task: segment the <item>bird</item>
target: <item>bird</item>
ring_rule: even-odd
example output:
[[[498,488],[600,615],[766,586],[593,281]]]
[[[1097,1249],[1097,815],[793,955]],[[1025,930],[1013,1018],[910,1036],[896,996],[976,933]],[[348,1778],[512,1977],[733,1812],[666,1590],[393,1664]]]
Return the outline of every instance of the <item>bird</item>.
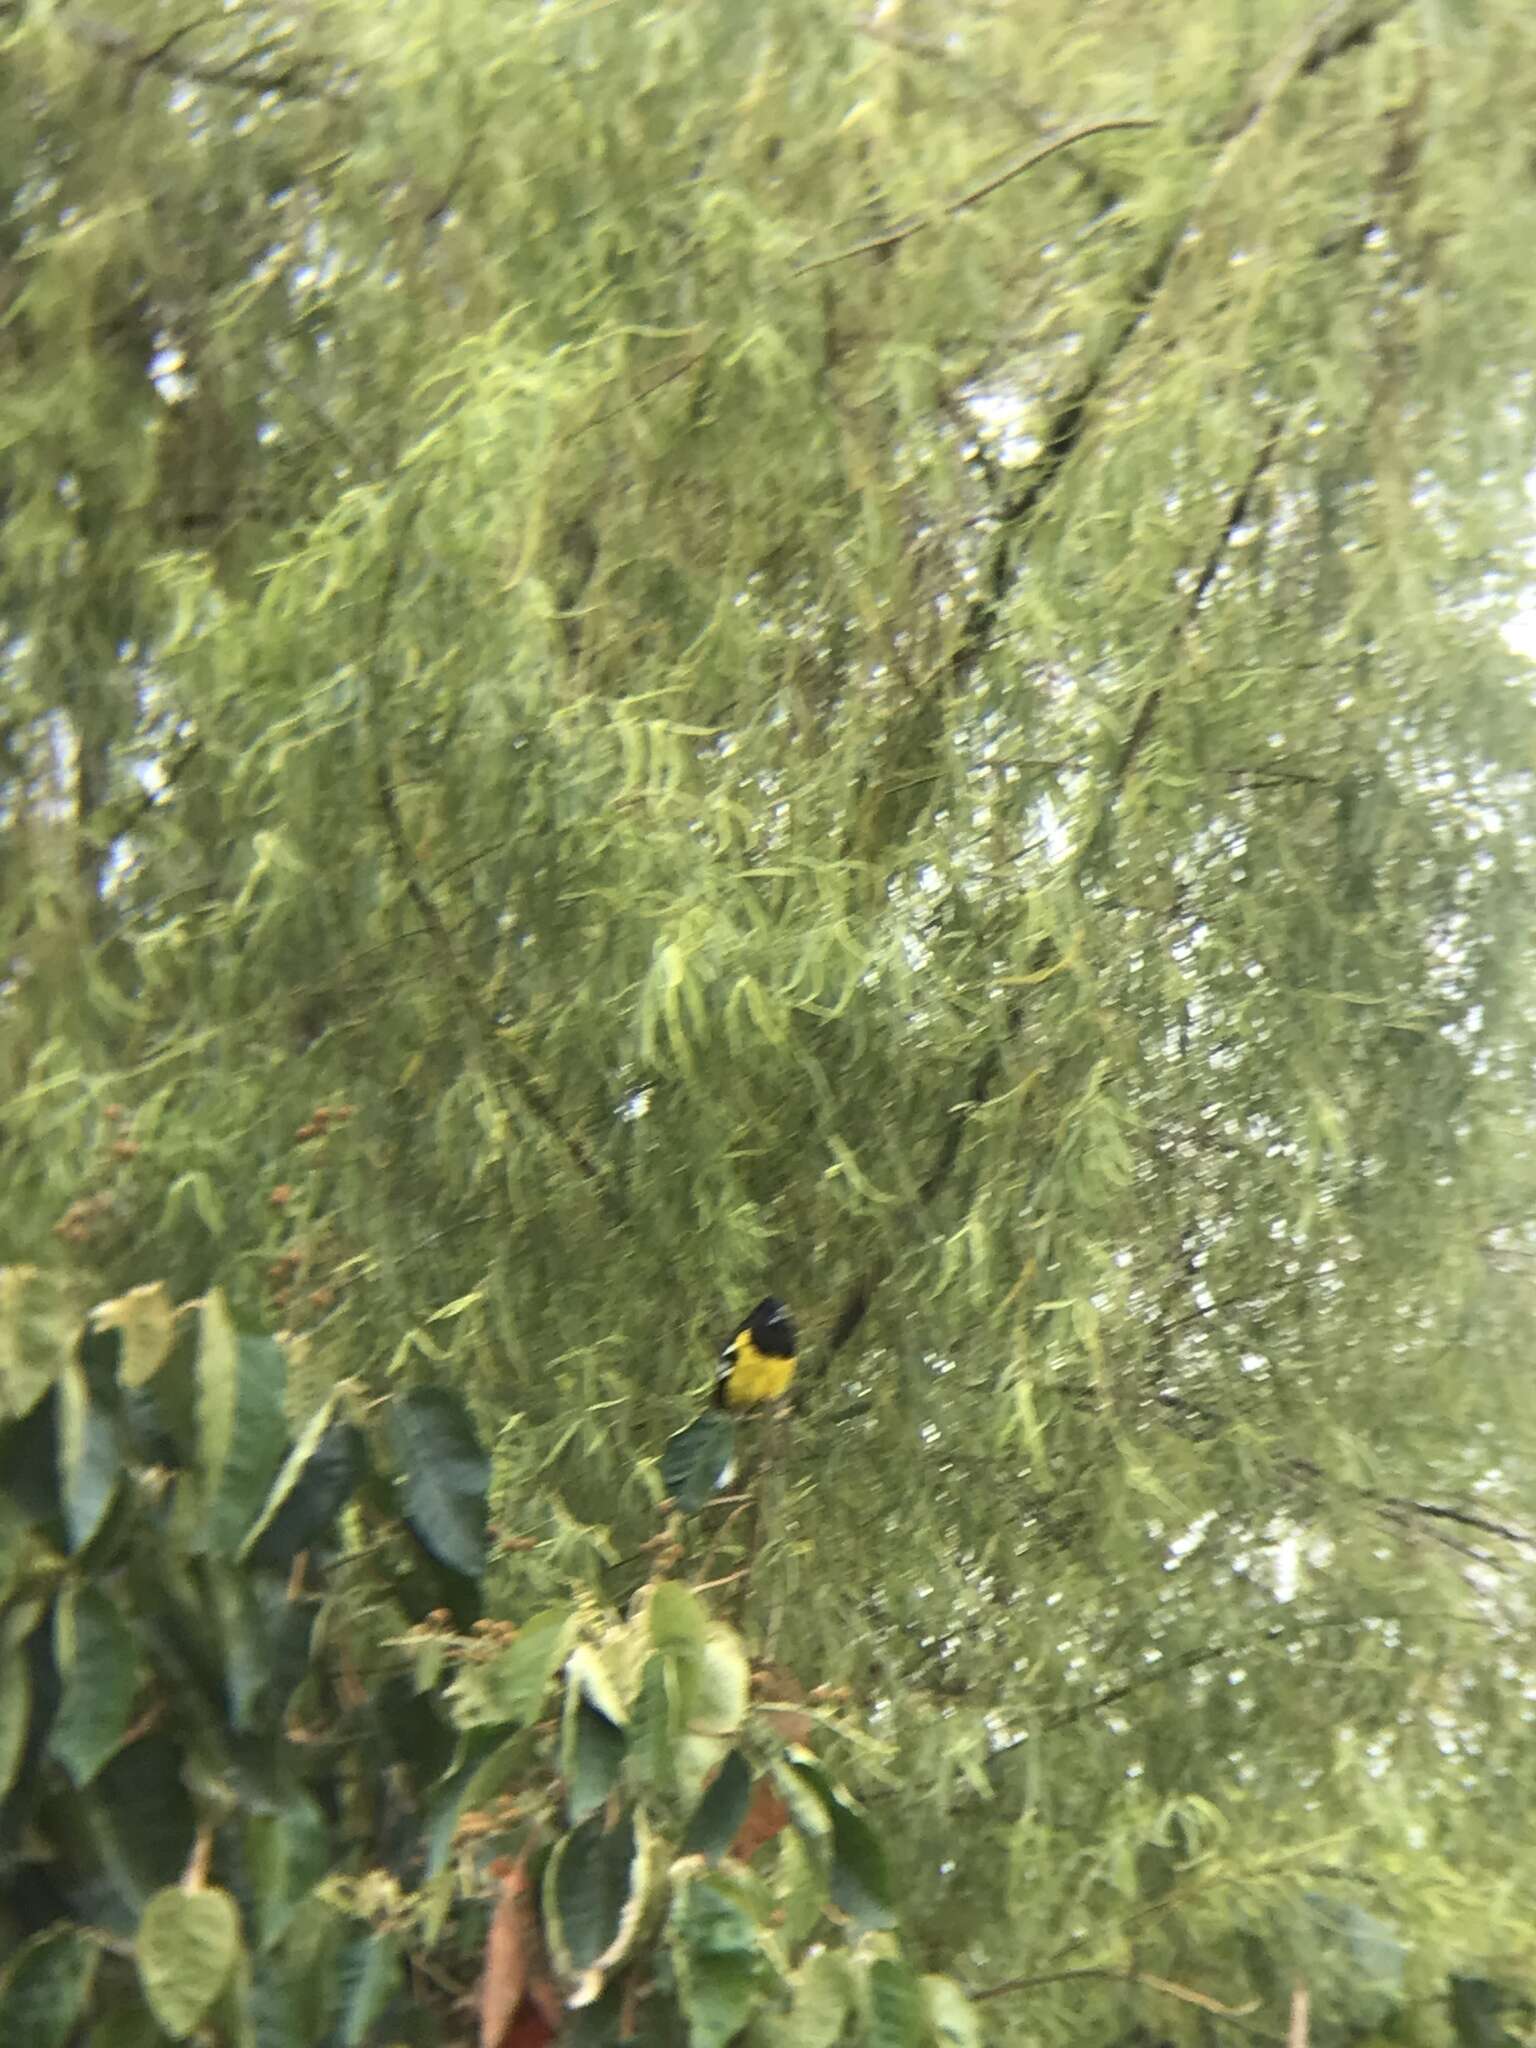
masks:
[[[716,1405],[727,1410],[738,1410],[776,1401],[787,1392],[797,1368],[795,1325],[784,1303],[771,1296],[760,1301],[740,1323],[721,1349],[715,1396]]]

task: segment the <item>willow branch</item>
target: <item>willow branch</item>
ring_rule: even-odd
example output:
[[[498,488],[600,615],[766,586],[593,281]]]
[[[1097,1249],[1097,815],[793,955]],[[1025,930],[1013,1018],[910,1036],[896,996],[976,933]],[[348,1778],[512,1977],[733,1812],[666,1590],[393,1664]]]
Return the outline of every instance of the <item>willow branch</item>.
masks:
[[[800,277],[859,256],[887,252],[930,227],[937,226],[992,195],[1018,177],[1069,146],[1102,133],[1155,128],[1159,121],[1150,117],[1116,117],[1089,123],[1051,138],[988,179],[944,203],[937,212],[917,218],[879,236],[797,266],[792,274]]]

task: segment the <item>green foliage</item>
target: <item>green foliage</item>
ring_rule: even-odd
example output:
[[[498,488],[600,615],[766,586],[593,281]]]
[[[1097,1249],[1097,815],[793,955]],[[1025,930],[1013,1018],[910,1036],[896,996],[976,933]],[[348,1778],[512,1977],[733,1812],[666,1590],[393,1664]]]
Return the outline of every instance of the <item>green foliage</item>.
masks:
[[[340,1387],[274,1452],[268,1403],[283,1348],[235,1333],[217,1296],[176,1317],[187,1333],[146,1380],[129,1366],[118,1303],[95,1315],[91,1334],[61,1335],[49,1386],[41,1352],[7,1376],[6,1393],[56,1406],[73,1378],[112,1442],[120,1503],[89,1545],[59,1546],[65,1517],[0,1491],[13,1549],[0,1615],[13,1674],[35,1649],[47,1686],[6,1688],[6,1747],[34,1758],[0,1807],[0,1927],[14,1953],[0,1978],[0,2030],[7,2041],[63,2045],[82,2024],[118,2026],[130,2039],[382,2045],[412,2026],[407,1978],[474,1991],[481,1945],[480,2003],[564,2005],[574,2039],[715,2044],[813,2004],[830,1952],[867,1991],[869,2042],[889,2039],[888,1957],[860,1946],[861,1931],[894,1925],[890,1879],[872,1830],[831,1775],[753,1705],[745,1646],[687,1585],[663,1579],[646,1586],[623,1622],[584,1597],[516,1621],[487,1612],[467,1635],[411,1608],[418,1546],[460,1579],[481,1577],[484,1460],[463,1409],[441,1388],[400,1388],[378,1409]],[[537,1899],[512,1955],[487,1934],[501,1871],[538,1872]],[[210,1542],[211,1508],[228,1516],[228,1475],[276,1465],[242,1536]],[[786,1771],[814,1786],[814,1806],[744,1834],[752,1805]],[[54,1489],[63,1496],[80,1441],[58,1431]],[[763,1855],[786,1824],[803,1829],[806,1856]],[[909,2041],[943,2043],[947,2021],[921,2022],[913,2004]],[[177,1362],[206,1397],[176,1401]],[[27,1428],[28,1414],[0,1424],[0,1452]],[[7,1341],[18,1337],[23,1289],[12,1286]],[[352,1432],[345,1459],[326,1452],[341,1428]]]
[[[792,1948],[835,1879],[872,1952],[889,1883],[908,1956],[977,1988],[991,2037],[1031,2048],[1205,2040],[1235,2012],[1278,2041],[1302,1980],[1321,2048],[1376,2030],[1438,2048],[1473,2025],[1521,2031],[1536,1888],[1529,1558],[1535,696],[1528,653],[1536,292],[1530,0],[901,0],[559,0],[383,9],[373,0],[74,0],[0,9],[0,372],[7,404],[0,568],[0,1256],[49,1275],[0,1282],[0,1777],[27,1840],[42,1782],[77,1827],[55,1861],[116,1987],[145,1900],[180,1879],[210,1799],[242,1801],[248,1830],[208,1871],[274,1959],[248,1989],[268,2038],[364,2034],[457,1911],[462,1827],[559,1751],[558,1833],[632,1806],[675,1848],[721,1785],[696,1841],[707,1866],[749,1768],[794,1814],[772,1854]],[[771,1289],[804,1333],[792,1418],[731,1428],[747,1501],[723,1490],[729,1424],[694,1425],[730,1318]],[[750,2030],[812,2041],[935,2008],[843,1951]],[[816,1754],[847,1800],[741,1729],[726,1614],[752,1660],[840,1703]],[[331,1743],[357,1760],[339,1809],[423,1915],[314,1886]],[[599,1640],[652,1567],[707,1587],[704,1630]],[[731,1930],[752,1905],[699,1885],[720,1956],[686,1978],[722,2028],[758,1983]]]

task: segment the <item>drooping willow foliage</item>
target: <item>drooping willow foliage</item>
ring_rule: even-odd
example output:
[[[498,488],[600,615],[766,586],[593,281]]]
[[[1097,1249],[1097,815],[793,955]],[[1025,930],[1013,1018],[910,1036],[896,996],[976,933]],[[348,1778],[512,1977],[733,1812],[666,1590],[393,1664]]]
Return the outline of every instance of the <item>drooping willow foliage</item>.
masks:
[[[997,2039],[1106,2039],[1224,2022],[1134,1974],[1197,1989],[1275,2037],[1299,1975],[1320,2029],[1366,2024],[1403,1999],[1434,2034],[1450,1975],[1519,1981],[1536,1889],[1525,1611],[1532,822],[1531,668],[1505,635],[1528,581],[1536,38],[1524,0],[1435,5],[915,0],[865,13],[835,0],[192,8],[125,0],[105,11],[4,9],[0,362],[4,365],[0,1076],[5,1256],[73,1270],[86,1299],[154,1278],[304,1334],[314,1375],[450,1374],[500,1439],[504,1523],[596,1583],[655,1529],[654,1454],[698,1404],[725,1320],[771,1288],[800,1314],[806,1357],[743,1601],[782,1666],[866,1702],[865,1791],[887,1814],[919,1943],[971,1985],[1105,1969],[993,2002]]]

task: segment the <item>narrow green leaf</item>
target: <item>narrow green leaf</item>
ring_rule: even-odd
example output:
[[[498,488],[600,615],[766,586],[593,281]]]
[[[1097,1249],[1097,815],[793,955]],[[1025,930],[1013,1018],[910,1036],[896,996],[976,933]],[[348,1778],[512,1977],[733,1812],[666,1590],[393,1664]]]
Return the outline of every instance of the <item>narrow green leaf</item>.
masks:
[[[230,1894],[218,1888],[192,1892],[173,1885],[156,1893],[145,1906],[135,1943],[135,1957],[145,1998],[165,2030],[177,2039],[186,2039],[213,2005],[229,1980],[241,1948],[239,1912]]]
[[[289,1440],[285,1409],[286,1363],[281,1347],[269,1337],[241,1335],[238,1339],[234,1414],[217,1487],[207,1494],[206,1539],[211,1550],[220,1557],[233,1558],[252,1525],[282,1465]]]
[[[416,1388],[392,1399],[388,1410],[388,1432],[392,1455],[401,1478],[405,1518],[427,1551],[441,1564],[467,1578],[479,1579],[484,1569],[486,1503],[490,1467],[462,1403],[444,1388]]]
[[[113,1421],[92,1401],[83,1369],[71,1358],[62,1365],[58,1380],[58,1445],[60,1494],[70,1550],[78,1554],[97,1532],[111,1504],[119,1480],[120,1456]]]
[[[715,1409],[709,1409],[666,1440],[660,1460],[660,1475],[666,1491],[685,1515],[696,1512],[728,1479],[735,1455],[735,1427],[729,1418]]]
[[[362,2048],[398,1985],[400,1977],[400,1954],[397,1942],[391,1935],[367,1933],[355,1937],[343,1951],[338,1968],[342,2003],[337,2035],[342,2048]]]
[[[204,1500],[211,1504],[219,1497],[235,1428],[240,1364],[238,1340],[221,1292],[213,1288],[200,1304],[198,1338],[194,1367],[199,1464]]]
[[[66,1590],[55,1607],[55,1656],[63,1682],[62,1696],[49,1738],[50,1751],[79,1788],[90,1782],[117,1746],[128,1726],[138,1684],[138,1647],[134,1633],[116,1603],[90,1582]]]
[[[29,1667],[20,1645],[0,1644],[0,1801],[4,1800],[14,1781],[25,1750],[31,1715],[32,1691]]]

